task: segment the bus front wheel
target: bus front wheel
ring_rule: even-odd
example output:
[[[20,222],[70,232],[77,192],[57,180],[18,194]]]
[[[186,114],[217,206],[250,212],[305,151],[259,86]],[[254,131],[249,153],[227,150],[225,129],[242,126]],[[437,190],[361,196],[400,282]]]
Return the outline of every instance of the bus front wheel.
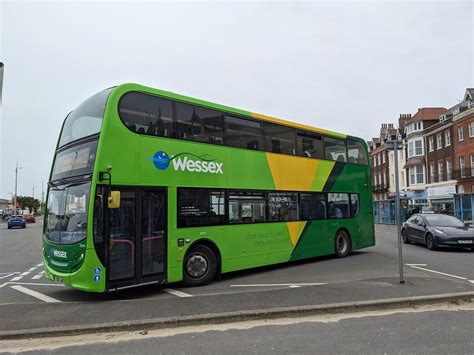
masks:
[[[341,230],[337,232],[335,240],[335,252],[336,256],[340,258],[345,257],[349,254],[351,247],[350,237],[349,236],[347,232],[343,230]]]
[[[183,284],[190,287],[206,285],[213,280],[217,270],[217,257],[211,249],[204,245],[197,245],[192,247],[190,251],[188,252],[183,265]]]

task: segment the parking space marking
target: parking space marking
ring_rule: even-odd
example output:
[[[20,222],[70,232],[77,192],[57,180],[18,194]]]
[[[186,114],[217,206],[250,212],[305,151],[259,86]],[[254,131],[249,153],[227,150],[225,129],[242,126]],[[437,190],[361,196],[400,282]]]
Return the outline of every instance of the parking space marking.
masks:
[[[180,291],[168,288],[164,289],[163,290],[163,291],[176,296],[179,297],[185,298],[186,297],[194,297],[194,296]]]
[[[296,288],[306,286],[315,286],[324,285],[327,283],[287,283],[285,284],[254,284],[234,285],[230,285],[230,287],[276,287],[287,286],[290,288]]]
[[[31,290],[25,287],[18,285],[9,286],[11,287],[11,288],[41,300],[48,303],[55,303],[62,302],[58,300],[40,293],[36,291]]]
[[[417,266],[410,266],[410,267],[421,270],[425,271],[442,275],[458,279],[465,280],[469,280],[465,277],[463,277],[454,275],[441,272]]]

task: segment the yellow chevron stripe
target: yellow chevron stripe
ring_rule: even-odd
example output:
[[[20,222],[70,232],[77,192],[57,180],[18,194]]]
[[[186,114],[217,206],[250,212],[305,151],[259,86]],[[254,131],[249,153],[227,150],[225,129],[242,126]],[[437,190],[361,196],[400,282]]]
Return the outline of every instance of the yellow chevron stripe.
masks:
[[[252,117],[266,121],[272,123],[280,124],[304,130],[311,132],[316,132],[322,134],[326,134],[335,137],[341,138],[345,139],[348,135],[340,133],[327,130],[307,125],[293,122],[273,117],[257,113],[251,113]]]
[[[299,222],[286,222],[287,226],[291,239],[292,245],[294,248],[301,236],[301,235],[306,223],[308,223],[306,221],[302,222],[297,221]]]

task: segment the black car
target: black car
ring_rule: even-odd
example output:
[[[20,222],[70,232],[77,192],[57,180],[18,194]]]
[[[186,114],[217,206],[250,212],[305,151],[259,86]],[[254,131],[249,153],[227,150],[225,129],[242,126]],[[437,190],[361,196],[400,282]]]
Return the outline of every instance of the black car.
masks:
[[[408,219],[403,225],[401,230],[402,238],[404,243],[409,243],[413,242],[425,244],[431,250],[435,250],[439,247],[463,247],[474,248],[474,228],[465,224],[458,219],[452,216],[441,214],[415,214]]]

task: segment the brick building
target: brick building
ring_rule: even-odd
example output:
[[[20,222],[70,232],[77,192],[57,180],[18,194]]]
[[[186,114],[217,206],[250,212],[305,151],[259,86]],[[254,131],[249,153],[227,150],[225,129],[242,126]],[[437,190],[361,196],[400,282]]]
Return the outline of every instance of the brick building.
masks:
[[[446,112],[446,108],[434,107],[428,108],[419,108],[416,114],[406,120],[404,146],[406,157],[406,162],[404,167],[407,181],[406,195],[408,200],[409,205],[418,206],[421,210],[428,209],[428,200],[426,190],[427,180],[426,157],[425,158],[426,150],[424,132],[439,122],[439,116]]]

